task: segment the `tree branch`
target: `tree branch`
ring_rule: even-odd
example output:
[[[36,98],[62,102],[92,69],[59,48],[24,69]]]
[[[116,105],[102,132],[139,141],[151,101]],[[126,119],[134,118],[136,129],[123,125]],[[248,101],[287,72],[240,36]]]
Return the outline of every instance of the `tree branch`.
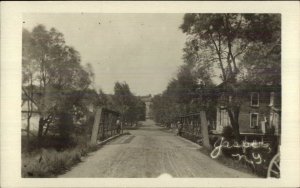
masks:
[[[43,134],[44,137],[47,133],[50,125],[51,122],[52,124],[53,119],[54,119],[52,114],[50,114],[44,121],[44,125],[46,125],[46,129],[44,133]]]
[[[223,81],[226,81],[227,77],[226,79],[226,74],[223,64],[221,55],[220,50],[217,45],[213,38],[212,34],[210,32],[209,35],[212,41],[218,56],[218,58],[222,72],[223,77]],[[219,33],[218,42],[219,42],[218,44],[220,48],[221,46],[220,35]]]
[[[28,99],[32,102],[37,106],[38,106],[37,103],[33,98],[34,97],[32,97],[28,94],[24,88],[23,86],[22,89],[22,90]]]

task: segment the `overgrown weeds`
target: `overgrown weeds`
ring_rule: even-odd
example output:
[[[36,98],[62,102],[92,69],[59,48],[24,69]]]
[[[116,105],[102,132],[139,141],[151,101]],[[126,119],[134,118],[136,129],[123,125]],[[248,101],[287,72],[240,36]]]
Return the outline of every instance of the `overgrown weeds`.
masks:
[[[66,171],[70,169],[74,165],[81,162],[82,157],[87,156],[89,152],[96,151],[99,147],[96,145],[91,145],[89,142],[89,137],[81,135],[73,135],[72,139],[68,142],[62,142],[58,137],[54,136],[50,136],[44,137],[43,142],[39,143],[36,138],[32,137],[29,144],[22,138],[22,177],[53,177]]]
[[[75,148],[69,149],[62,151],[58,151],[54,149],[43,149],[30,153],[22,153],[22,177],[53,177],[66,171],[70,169],[74,165],[81,162],[82,157],[87,156],[89,152],[95,151],[99,148],[95,145],[86,144],[88,145],[82,145]]]

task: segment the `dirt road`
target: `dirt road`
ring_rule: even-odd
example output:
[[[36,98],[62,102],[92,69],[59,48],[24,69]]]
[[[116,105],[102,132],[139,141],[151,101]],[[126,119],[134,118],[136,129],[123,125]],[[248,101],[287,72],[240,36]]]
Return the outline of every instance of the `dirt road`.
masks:
[[[157,177],[161,176],[178,177],[229,177],[227,178],[241,177],[245,178],[254,176],[223,166],[199,151],[200,146],[190,142],[167,131],[163,128],[156,126],[153,121],[148,120],[137,130],[130,130],[131,135],[125,135],[110,142],[97,151],[93,153],[82,162],[77,165],[70,171],[58,177],[121,177],[129,178],[146,177]]]

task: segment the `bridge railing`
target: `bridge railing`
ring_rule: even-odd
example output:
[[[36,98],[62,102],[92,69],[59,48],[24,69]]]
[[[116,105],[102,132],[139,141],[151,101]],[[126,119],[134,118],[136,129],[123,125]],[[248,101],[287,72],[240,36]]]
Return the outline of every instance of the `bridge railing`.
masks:
[[[120,118],[120,113],[115,111],[110,110],[105,108],[98,108],[96,112],[92,131],[91,142],[92,144],[96,144],[98,140],[101,141],[113,136],[117,134],[119,134],[123,132],[121,124],[121,122],[117,123],[118,118]]]
[[[182,133],[187,135],[190,136],[197,138],[201,138],[202,137],[201,130],[201,120],[200,113],[195,113],[193,114],[189,114],[182,116],[177,117],[176,120],[176,121],[180,121],[182,125]]]
[[[182,116],[177,117],[176,120],[176,121],[180,121],[182,125],[181,135],[193,141],[203,145],[204,147],[209,148],[210,148],[209,138],[208,127],[208,122],[204,111],[200,111],[199,113],[189,114]]]

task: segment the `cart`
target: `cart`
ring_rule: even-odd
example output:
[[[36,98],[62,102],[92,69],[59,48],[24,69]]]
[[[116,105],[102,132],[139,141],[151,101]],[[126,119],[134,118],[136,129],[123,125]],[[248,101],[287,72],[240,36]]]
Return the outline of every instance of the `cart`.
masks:
[[[280,153],[278,152],[272,159],[270,162],[267,173],[267,177],[281,178],[280,177]]]

